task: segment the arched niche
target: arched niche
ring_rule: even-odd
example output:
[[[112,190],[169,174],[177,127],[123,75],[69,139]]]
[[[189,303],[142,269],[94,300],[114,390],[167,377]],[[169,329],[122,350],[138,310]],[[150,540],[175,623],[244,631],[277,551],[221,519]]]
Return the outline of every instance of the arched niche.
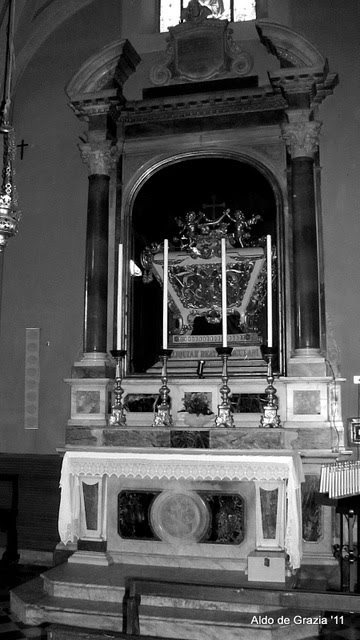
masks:
[[[199,80],[195,87],[178,83],[176,93],[172,85],[144,91],[142,100],[126,100],[121,89],[139,62],[139,57],[127,40],[110,45],[87,62],[67,86],[72,108],[79,118],[89,121],[88,146],[93,154],[103,153],[103,145],[111,140],[119,154],[117,193],[116,242],[122,238],[136,260],[138,251],[128,220],[138,220],[137,208],[141,203],[141,190],[160,172],[164,171],[167,165],[190,162],[199,147],[199,159],[207,154],[225,158],[224,149],[240,162],[248,163],[269,181],[276,204],[276,240],[280,267],[278,271],[278,315],[273,324],[278,327],[280,370],[296,375],[304,371],[302,358],[306,359],[306,375],[325,373],[322,280],[320,205],[319,189],[316,183],[320,123],[317,119],[319,105],[337,84],[337,74],[330,73],[326,58],[301,35],[286,27],[260,20],[256,26],[260,40],[270,55],[278,59],[281,67],[268,73],[270,84],[263,84],[262,76],[240,78],[240,84],[230,77],[214,80],[211,89]],[[132,313],[130,295],[126,319],[121,325],[122,330],[127,322],[127,347],[130,354],[134,352],[129,333]],[[187,179],[179,179],[172,191],[173,200],[177,201],[186,188]],[[304,242],[304,226],[312,229],[311,244]],[[109,326],[114,329],[118,317],[109,308]],[[209,171],[201,182],[217,183]],[[134,370],[133,358],[129,355],[128,371]],[[164,188],[165,179],[157,190]],[[216,195],[212,187],[209,195]],[[154,202],[155,211],[160,207]]]
[[[169,161],[149,171],[138,181],[137,188],[125,210],[127,214],[125,220],[131,256],[137,265],[141,266],[141,253],[145,247],[155,243],[161,244],[166,237],[170,240],[170,247],[176,248],[176,239],[179,235],[178,219],[183,219],[188,211],[205,211],[208,217],[218,218],[225,208],[233,212],[240,209],[248,219],[257,214],[261,219],[251,229],[251,242],[263,244],[266,235],[270,234],[277,253],[276,274],[274,281],[274,320],[276,345],[282,344],[284,338],[278,321],[283,297],[284,266],[281,259],[283,236],[283,214],[279,187],[275,179],[266,168],[245,158],[227,155],[197,155]],[[162,288],[155,278],[151,283],[144,283],[142,278],[134,276],[130,280],[128,324],[129,373],[142,374],[157,361],[161,344]],[[265,338],[265,305],[260,315],[259,332]],[[219,333],[222,327],[218,324],[210,329],[214,333]]]

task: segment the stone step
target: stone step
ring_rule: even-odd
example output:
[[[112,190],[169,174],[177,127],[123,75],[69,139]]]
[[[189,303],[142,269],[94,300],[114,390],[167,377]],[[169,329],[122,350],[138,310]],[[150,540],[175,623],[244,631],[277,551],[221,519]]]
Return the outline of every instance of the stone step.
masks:
[[[125,590],[124,585],[112,581],[111,587],[107,584],[102,584],[94,578],[94,582],[81,582],[80,576],[78,582],[67,579],[59,579],[55,573],[53,577],[50,571],[42,575],[44,592],[50,596],[58,598],[65,598],[79,600],[84,600],[115,603],[121,607]]]
[[[125,590],[124,582],[126,577],[122,572],[120,566],[116,564],[106,568],[108,579],[104,580],[104,568],[92,566],[90,571],[89,566],[80,564],[75,567],[67,564],[49,570],[41,575],[43,582],[43,590],[46,595],[56,598],[64,598],[73,600],[115,603],[121,608]],[[218,603],[193,598],[189,599],[170,597],[142,596],[142,605],[152,606],[186,608],[210,610],[218,609]],[[260,613],[264,612],[264,606],[249,603],[223,602],[221,608],[225,611]],[[143,575],[145,569],[134,565],[132,575]],[[266,605],[266,611],[271,610],[271,606]],[[127,571],[132,571],[127,566]]]
[[[225,603],[216,603],[216,608],[194,606],[190,599],[181,606],[152,606],[148,603],[140,606],[140,628],[142,634],[191,640],[211,639],[218,640],[220,632],[222,640],[265,640],[281,640],[291,636],[292,640],[297,640],[315,635],[318,630],[317,625],[297,625],[293,624],[283,625],[276,623],[277,615],[274,611],[262,611],[260,619],[269,621],[260,624],[252,622],[255,613],[247,611],[243,612],[225,609]],[[13,613],[26,624],[37,625],[44,623],[56,624],[88,629],[100,629],[120,633],[123,627],[123,616],[122,603],[51,596],[44,591],[42,578],[37,578],[22,585],[11,592],[11,608]],[[109,584],[109,594],[112,589]]]
[[[294,619],[300,612],[287,612],[283,610],[279,612],[263,612],[261,618],[269,621],[259,624],[252,621],[254,615],[247,613],[231,612],[222,610],[202,611],[191,609],[180,610],[172,607],[152,607],[140,606],[140,632],[144,634],[166,636],[179,639],[185,637],[189,640],[218,640],[219,636],[223,640],[276,640],[285,640],[291,637],[292,640],[299,640],[313,637],[318,635],[320,628],[320,624],[295,624]],[[279,624],[276,620],[285,615],[291,620],[289,624]],[[222,602],[217,604],[222,608]],[[309,612],[303,615],[311,616]]]
[[[25,624],[37,626],[43,623],[53,623],[93,629],[104,629],[118,631],[122,631],[122,605],[118,603],[92,600],[49,596],[43,589],[43,583],[40,577],[22,585],[11,591],[10,598],[11,611]]]
[[[115,563],[111,565],[105,566],[82,563],[78,564],[67,562],[48,570],[41,574],[43,589],[44,594],[52,597],[82,600],[112,602],[121,606],[125,590],[125,584],[128,578],[167,580],[171,579],[179,583],[184,582],[191,584],[199,582],[212,585],[219,584],[219,570],[199,569],[182,569],[178,567],[144,565]],[[230,610],[262,612],[264,608],[251,598],[244,599],[246,594],[242,594],[242,598],[237,602],[224,603],[224,607],[228,605]],[[236,589],[248,581],[243,571],[223,571],[221,575],[225,584]],[[171,606],[184,606],[190,600],[182,596],[174,598],[167,599]],[[150,596],[143,596],[142,602],[146,601],[155,605],[159,603],[155,595]],[[273,608],[278,608],[278,604],[264,601],[266,610]],[[279,584],[268,583],[268,589],[279,589]],[[286,586],[292,588],[293,579],[287,579]],[[194,609],[197,602],[203,602],[198,599],[192,599]],[[209,608],[214,607],[209,601]],[[165,598],[161,597],[162,605]]]

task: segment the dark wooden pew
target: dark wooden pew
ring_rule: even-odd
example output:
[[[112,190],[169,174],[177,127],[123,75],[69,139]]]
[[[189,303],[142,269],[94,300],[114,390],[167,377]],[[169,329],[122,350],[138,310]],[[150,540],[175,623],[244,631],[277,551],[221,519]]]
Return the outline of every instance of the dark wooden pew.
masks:
[[[6,533],[6,547],[0,561],[1,564],[6,565],[15,563],[19,560],[18,549],[17,520],[18,510],[18,474],[0,474],[0,531]]]

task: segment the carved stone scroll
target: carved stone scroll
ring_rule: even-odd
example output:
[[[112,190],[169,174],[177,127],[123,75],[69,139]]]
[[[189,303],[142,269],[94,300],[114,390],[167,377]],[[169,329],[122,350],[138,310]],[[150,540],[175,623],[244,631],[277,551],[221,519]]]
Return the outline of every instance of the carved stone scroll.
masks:
[[[239,44],[234,42],[232,38],[232,31],[228,25],[228,20],[208,19],[202,14],[197,18],[168,29],[170,34],[166,51],[161,62],[154,65],[150,72],[150,80],[155,85],[164,85],[181,80],[190,81],[200,81],[229,76],[246,76],[250,71],[253,64],[251,56],[241,48]]]

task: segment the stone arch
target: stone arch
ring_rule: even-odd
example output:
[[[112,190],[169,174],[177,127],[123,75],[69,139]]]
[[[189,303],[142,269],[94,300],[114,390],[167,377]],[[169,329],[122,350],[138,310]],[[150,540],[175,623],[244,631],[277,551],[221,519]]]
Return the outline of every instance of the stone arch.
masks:
[[[269,163],[259,156],[225,150],[198,150],[150,160],[146,164],[141,166],[125,189],[124,194],[124,201],[123,220],[126,220],[127,236],[126,242],[131,245],[135,259],[139,259],[138,245],[135,238],[140,229],[139,224],[137,199],[142,198],[141,191],[154,180],[159,183],[163,171],[167,171],[167,180],[172,169],[179,168],[181,172],[186,162],[193,165],[208,160],[218,163],[228,161],[233,166],[235,172],[237,163],[240,171],[244,171],[244,167],[249,167],[249,174],[254,173],[267,184],[272,193],[273,199],[274,220],[265,220],[265,234],[271,232],[276,237],[279,248],[278,255],[282,257],[283,253],[281,249],[283,239],[285,187],[281,185],[274,167],[269,168]],[[279,310],[283,308],[284,272],[284,265],[283,261],[278,270],[279,295],[277,296],[278,316],[283,315]],[[142,370],[140,361],[144,354],[143,347],[139,356],[135,336],[132,346],[132,353],[135,373],[140,373],[148,368],[146,364]],[[128,313],[130,318],[139,317],[145,314],[143,309],[135,311],[137,307],[133,297]],[[164,231],[162,236],[156,237],[156,231],[151,241],[160,241],[165,237],[170,237],[166,224],[159,225]],[[157,300],[157,306],[161,312],[161,290],[155,291],[155,285],[152,300]],[[144,301],[149,291],[145,290],[140,296],[146,305],[150,300]],[[144,194],[144,199],[152,212],[151,202]],[[138,330],[134,330],[133,321],[131,319],[132,332],[136,337]],[[139,280],[132,285],[139,291],[140,287]],[[279,341],[283,340],[283,332],[279,331]],[[153,356],[157,358],[158,352],[155,346]],[[147,225],[153,228],[154,220]],[[147,226],[145,221],[145,227],[144,236],[147,232]],[[160,314],[158,320],[161,324]],[[153,325],[150,330],[154,331]]]

